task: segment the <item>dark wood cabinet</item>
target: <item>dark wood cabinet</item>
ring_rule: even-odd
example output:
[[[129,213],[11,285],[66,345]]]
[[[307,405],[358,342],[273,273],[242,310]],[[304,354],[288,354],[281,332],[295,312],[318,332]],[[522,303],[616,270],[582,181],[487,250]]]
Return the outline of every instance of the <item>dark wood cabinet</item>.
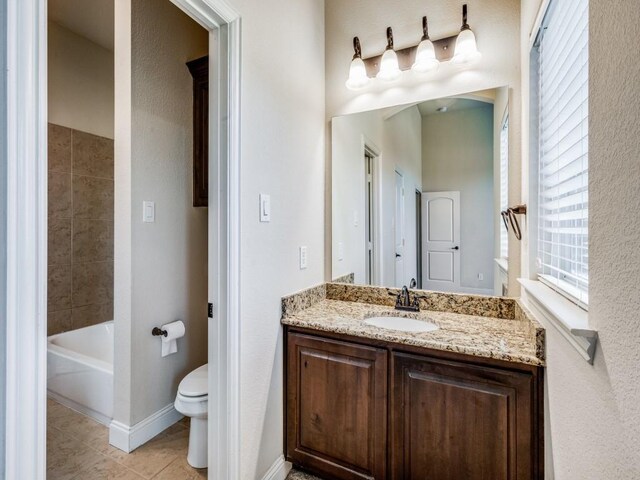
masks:
[[[186,63],[193,79],[193,207],[208,206],[208,157],[209,93],[209,58],[206,56]]]
[[[534,457],[530,454],[535,447],[533,433],[534,426],[532,405],[535,385],[531,374],[394,352],[392,359],[392,386],[390,398],[390,427],[391,479],[422,479],[455,480],[462,479],[487,480],[534,479]]]
[[[542,367],[538,367],[359,338],[349,337],[294,327],[286,327],[285,444],[287,459],[296,466],[328,479],[425,480],[538,480],[543,478]]]
[[[287,412],[287,455],[289,460],[329,478],[351,479],[381,479],[386,477],[387,399],[387,352],[383,349],[291,333],[288,337]]]

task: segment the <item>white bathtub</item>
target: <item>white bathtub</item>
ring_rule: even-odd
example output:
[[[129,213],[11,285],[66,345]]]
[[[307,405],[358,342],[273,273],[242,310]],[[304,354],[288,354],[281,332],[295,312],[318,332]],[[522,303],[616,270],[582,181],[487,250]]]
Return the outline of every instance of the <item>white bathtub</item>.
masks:
[[[55,400],[92,417],[103,424],[108,425],[113,417],[113,375],[114,339],[113,320],[101,324],[59,334],[48,337],[47,368],[47,383],[48,395]]]

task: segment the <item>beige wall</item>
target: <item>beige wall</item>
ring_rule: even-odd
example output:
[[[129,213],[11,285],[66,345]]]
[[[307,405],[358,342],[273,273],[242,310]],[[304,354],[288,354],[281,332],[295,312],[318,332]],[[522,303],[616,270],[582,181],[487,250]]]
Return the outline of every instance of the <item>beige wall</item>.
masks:
[[[422,185],[425,192],[460,191],[460,245],[461,287],[488,290],[493,290],[494,252],[494,223],[496,219],[493,206],[494,179],[493,174],[493,105],[487,104],[480,107],[425,116],[422,123]],[[483,273],[483,281],[478,280],[478,273]]]
[[[323,239],[324,145],[324,6],[316,0],[231,0],[230,4],[242,15],[241,210],[241,415],[241,479],[261,478],[283,451],[283,356],[280,302],[282,296],[321,282],[324,268]],[[139,252],[132,243],[139,234],[140,201],[148,194],[156,197],[158,216],[167,214],[166,203],[155,189],[143,192],[137,187],[143,166],[147,176],[157,177],[170,152],[165,153],[166,142],[181,132],[180,123],[166,131],[172,125],[165,116],[168,111],[182,106],[155,100],[154,104],[136,105],[141,85],[135,81],[147,70],[145,89],[150,89],[148,74],[162,73],[164,69],[152,69],[151,58],[140,57],[141,40],[153,34],[154,49],[173,53],[180,37],[163,24],[158,28],[158,15],[169,2],[116,0],[116,209],[132,220],[116,226],[116,262],[121,261],[116,267],[116,297],[127,292],[130,281],[135,295],[146,278],[141,276],[140,262],[150,262],[156,247],[146,242],[148,252]],[[144,388],[156,382],[160,394],[154,399],[141,398],[148,410],[156,409],[175,393],[176,381],[187,369],[187,364],[179,360],[163,373],[158,368],[160,344],[148,334],[151,324],[174,314],[167,309],[157,315],[153,302],[165,296],[166,290],[148,287],[137,305],[153,308],[139,317],[135,298],[124,298],[116,308],[116,316],[132,327],[132,335],[116,340],[116,356],[121,364],[132,357],[142,358],[139,371],[123,372],[116,386],[116,413],[126,420],[138,420],[143,413],[136,402],[130,415],[127,408],[131,387]],[[201,264],[202,258],[194,248],[188,259],[153,256],[153,271],[158,268],[163,270],[152,279],[153,283],[167,281],[164,273],[176,261],[183,265]],[[259,193],[271,193],[272,210],[271,223],[260,223],[257,212]],[[308,269],[300,270],[298,264],[298,247],[308,246]],[[182,230],[183,212],[165,236],[174,240]],[[157,136],[151,136],[144,126],[149,122],[159,128]],[[134,36],[127,32],[128,18],[133,13]],[[197,286],[176,276],[179,293],[183,285]],[[119,158],[131,158],[131,167],[119,164]],[[159,143],[141,152],[142,142]],[[166,178],[154,184],[167,191]],[[159,156],[152,166],[147,151]],[[143,371],[151,375],[146,379],[140,377]],[[132,93],[134,106],[132,111],[129,102]],[[188,141],[184,140],[184,149],[189,151]],[[133,92],[129,91],[133,74]],[[198,313],[204,304],[198,302]]]
[[[640,217],[631,213],[640,209],[638,182],[640,175],[639,146],[640,124],[637,120],[640,104],[637,86],[640,81],[640,68],[635,40],[640,32],[635,16],[636,5],[631,2],[617,0],[608,2],[590,1],[590,36],[589,189],[590,281],[589,323],[600,333],[594,365],[589,365],[552,326],[547,326],[546,427],[548,477],[563,480],[583,479],[608,480],[640,478],[640,348],[640,324],[638,320],[640,301],[637,279],[640,268]],[[522,63],[523,85],[528,82],[528,36],[536,14],[536,2],[527,2],[527,8],[523,10],[523,52]],[[523,250],[523,266],[531,263],[534,256]],[[528,155],[523,155],[523,172],[529,169]],[[529,179],[525,174],[523,181],[526,188]],[[525,109],[524,121],[529,117]]]
[[[242,14],[242,75],[241,246],[241,453],[241,479],[251,480],[262,477],[283,451],[283,356],[280,300],[282,296],[323,281],[324,261],[323,246],[324,218],[323,214],[325,162],[324,85],[324,4],[317,0],[230,0],[231,5]],[[259,223],[258,200],[260,192],[271,194],[271,223]],[[298,264],[298,248],[302,245],[308,246],[308,269],[300,270]]]
[[[114,53],[86,39],[51,21],[48,24],[48,120],[52,123],[109,138],[114,139]]]
[[[325,26],[326,30],[325,56],[326,74],[326,120],[339,115],[422,101],[509,85],[511,101],[510,108],[513,115],[510,134],[509,204],[519,203],[521,186],[520,159],[521,152],[520,137],[521,132],[520,47],[517,41],[520,36],[520,2],[516,0],[478,0],[469,5],[469,23],[477,37],[478,46],[483,55],[481,62],[472,69],[457,72],[451,65],[442,65],[439,71],[427,80],[408,75],[392,88],[373,88],[358,92],[349,91],[345,85],[350,61],[353,55],[352,42],[353,36],[358,35],[362,43],[364,57],[379,54],[384,50],[386,40],[385,31],[387,26],[393,26],[396,48],[413,45],[419,41],[421,30],[420,18],[428,13],[430,37],[437,39],[459,33],[461,18],[461,4],[431,0],[409,0],[401,2],[390,2],[383,0],[326,0]],[[520,270],[520,242],[510,242],[510,291],[516,295],[519,291],[517,280]],[[326,231],[327,258],[331,258],[331,230]],[[330,225],[331,205],[329,201],[326,206],[327,224]],[[331,172],[330,153],[327,173]],[[332,198],[329,191],[326,198]]]
[[[137,0],[130,3],[125,0],[116,2],[116,173],[115,319],[116,324],[115,396],[114,419],[128,425],[133,425],[174,402],[178,384],[187,373],[206,362],[207,302],[207,209],[192,207],[192,79],[185,62],[206,54],[208,49],[208,34],[168,0]],[[178,341],[178,353],[162,358],[160,340],[150,334],[152,328],[179,319],[185,323],[186,335]],[[142,202],[155,201],[156,213],[155,223],[142,223]]]
[[[114,179],[113,160],[114,89],[114,53],[53,22],[48,21],[48,161],[49,195],[48,216],[48,335],[55,334],[113,319],[113,211]]]
[[[113,319],[113,199],[114,193],[113,140],[49,123],[48,134],[48,282],[47,334],[51,335],[92,325]]]

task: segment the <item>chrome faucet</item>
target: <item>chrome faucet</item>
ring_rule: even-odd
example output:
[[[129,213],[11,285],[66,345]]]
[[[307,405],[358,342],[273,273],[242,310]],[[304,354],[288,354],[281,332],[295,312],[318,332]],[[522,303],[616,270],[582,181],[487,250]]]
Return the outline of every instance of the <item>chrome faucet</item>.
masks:
[[[402,288],[396,299],[395,310],[412,311],[417,312],[420,310],[418,297],[414,295],[412,300],[411,293],[408,287],[405,284]],[[410,284],[412,288],[417,284],[413,278]]]

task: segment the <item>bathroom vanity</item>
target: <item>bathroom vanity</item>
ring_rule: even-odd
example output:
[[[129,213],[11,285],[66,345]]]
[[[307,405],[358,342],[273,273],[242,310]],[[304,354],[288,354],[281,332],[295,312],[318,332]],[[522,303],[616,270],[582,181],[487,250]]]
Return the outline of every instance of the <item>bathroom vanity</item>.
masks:
[[[283,299],[283,323],[285,330],[285,362],[286,456],[295,466],[331,479],[543,479],[543,394],[544,330],[515,299],[418,291],[421,312],[399,312],[393,308],[395,289],[329,283]],[[378,316],[404,317],[437,325],[438,330],[420,333],[368,326],[365,319]]]

